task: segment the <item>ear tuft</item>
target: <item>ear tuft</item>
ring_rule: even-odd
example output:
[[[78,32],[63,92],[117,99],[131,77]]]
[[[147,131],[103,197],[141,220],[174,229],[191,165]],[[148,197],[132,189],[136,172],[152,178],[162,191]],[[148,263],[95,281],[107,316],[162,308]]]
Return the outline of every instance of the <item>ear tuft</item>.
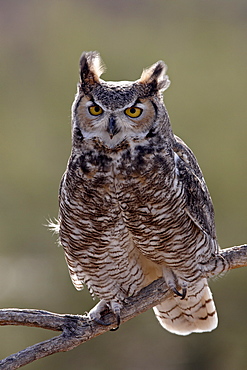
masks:
[[[92,85],[96,83],[99,83],[99,79],[101,75],[104,71],[104,67],[99,53],[95,51],[91,52],[85,52],[81,55],[80,62],[80,76],[81,80],[80,82],[84,84],[88,84]]]
[[[169,77],[166,75],[167,67],[163,61],[158,61],[158,62],[154,64],[150,67],[146,69],[142,72],[141,78],[139,79],[139,83],[148,85],[152,85],[155,90],[159,91],[163,91],[167,89],[169,87],[170,83]]]

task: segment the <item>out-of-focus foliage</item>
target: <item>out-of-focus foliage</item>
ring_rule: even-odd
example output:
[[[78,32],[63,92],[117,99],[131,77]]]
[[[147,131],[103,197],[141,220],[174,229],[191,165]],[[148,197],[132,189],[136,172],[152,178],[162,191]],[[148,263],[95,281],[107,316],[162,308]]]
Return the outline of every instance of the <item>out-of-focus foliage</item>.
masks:
[[[172,85],[165,94],[165,101],[169,111],[175,133],[182,137],[194,151],[204,172],[215,205],[218,236],[222,248],[247,241],[246,223],[247,219],[247,161],[246,157],[247,117],[246,95],[247,91],[247,3],[243,0],[186,0],[41,0],[0,0],[0,73],[1,107],[0,156],[1,160],[0,219],[1,250],[0,255],[0,307],[38,308],[64,313],[82,313],[94,304],[86,290],[80,293],[73,288],[67,272],[62,249],[56,246],[56,240],[44,226],[49,218],[57,215],[57,189],[70,152],[70,106],[76,89],[79,56],[83,50],[99,50],[108,68],[103,78],[111,80],[138,79],[142,69],[162,58],[168,65]],[[130,370],[245,369],[247,358],[246,348],[247,334],[247,297],[246,292],[247,270],[241,269],[211,283],[219,315],[219,328],[212,333],[179,337],[166,332],[157,323],[151,311],[122,326],[119,331],[101,336],[66,354],[59,354],[30,365],[26,369],[51,369]],[[13,352],[55,335],[47,331],[30,328],[0,327],[0,354],[2,358]]]

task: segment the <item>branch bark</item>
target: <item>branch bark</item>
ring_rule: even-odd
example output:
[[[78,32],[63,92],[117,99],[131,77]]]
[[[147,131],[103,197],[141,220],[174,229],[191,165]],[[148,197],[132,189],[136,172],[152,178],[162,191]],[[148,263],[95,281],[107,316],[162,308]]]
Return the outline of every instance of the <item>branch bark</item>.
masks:
[[[0,310],[0,325],[17,325],[37,327],[62,332],[61,334],[43,342],[38,343],[6,358],[0,361],[0,369],[9,370],[17,369],[34,361],[55,353],[68,351],[91,339],[112,329],[116,326],[115,317],[107,308],[101,313],[104,318],[104,322],[111,323],[109,326],[103,326],[89,320],[88,315],[78,315],[60,314],[39,310],[9,308]],[[162,277],[140,291],[137,295],[127,298],[121,311],[121,324],[148,310],[167,298],[171,293]],[[247,245],[243,245],[223,250],[205,265],[203,265],[202,275],[208,278],[221,274],[232,269],[247,266]]]

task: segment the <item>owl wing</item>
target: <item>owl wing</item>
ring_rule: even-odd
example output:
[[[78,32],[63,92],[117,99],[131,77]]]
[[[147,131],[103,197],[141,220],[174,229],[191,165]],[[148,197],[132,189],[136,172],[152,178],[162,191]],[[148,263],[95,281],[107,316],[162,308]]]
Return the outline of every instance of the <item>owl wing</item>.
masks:
[[[184,195],[186,198],[186,210],[189,216],[200,229],[210,235],[214,239],[216,239],[216,235],[214,217],[214,211],[212,201],[200,168],[196,159],[193,153],[189,148],[179,137],[175,136],[175,142],[173,148],[175,159],[176,171],[179,179],[183,185]]]

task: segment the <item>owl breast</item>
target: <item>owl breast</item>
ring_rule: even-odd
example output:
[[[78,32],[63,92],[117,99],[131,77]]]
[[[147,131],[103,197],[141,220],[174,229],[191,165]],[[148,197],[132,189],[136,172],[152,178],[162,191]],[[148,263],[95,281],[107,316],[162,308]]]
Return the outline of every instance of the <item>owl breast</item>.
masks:
[[[177,176],[175,168],[172,149],[163,145],[151,145],[147,140],[143,143],[133,143],[115,151],[106,151],[102,148],[95,148],[95,142],[85,145],[81,153],[72,155],[69,164],[68,169],[62,181],[60,200],[60,236],[74,285],[80,289],[85,282],[89,289],[101,298],[110,299],[117,297],[121,299],[138,291],[145,286],[162,275],[162,266],[166,265],[184,276],[190,271],[190,276],[196,276],[197,265],[191,267],[191,260],[199,261],[211,252],[205,240],[207,236],[200,232],[186,213],[182,185]],[[205,244],[205,251],[201,252]]]

